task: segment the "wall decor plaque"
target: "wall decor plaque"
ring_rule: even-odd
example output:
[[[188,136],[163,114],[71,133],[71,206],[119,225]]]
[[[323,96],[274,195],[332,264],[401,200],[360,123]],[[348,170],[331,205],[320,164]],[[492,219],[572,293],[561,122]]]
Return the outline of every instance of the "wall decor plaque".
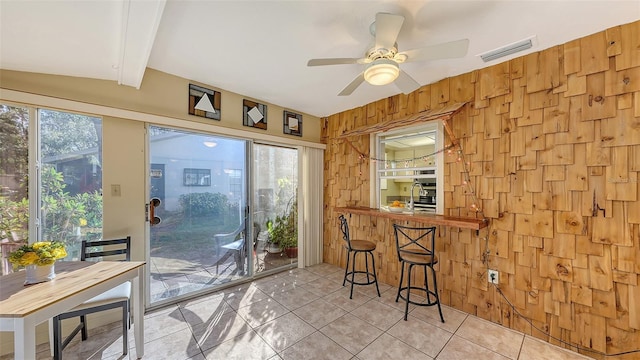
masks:
[[[298,136],[302,136],[302,116],[303,115],[284,110],[283,113],[283,133],[286,134]]]
[[[265,130],[267,129],[267,106],[250,100],[244,99],[243,102],[243,125],[245,126],[257,128]]]
[[[221,110],[220,106],[221,100],[221,93],[217,91],[191,84],[189,84],[189,114],[215,120],[220,120],[221,116]]]

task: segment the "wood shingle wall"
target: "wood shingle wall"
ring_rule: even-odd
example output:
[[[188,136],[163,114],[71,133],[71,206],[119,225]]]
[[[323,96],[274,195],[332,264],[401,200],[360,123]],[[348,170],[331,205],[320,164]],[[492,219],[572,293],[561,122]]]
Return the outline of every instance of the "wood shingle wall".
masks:
[[[353,147],[365,153],[369,153],[369,135],[338,139],[344,131],[367,125],[408,117],[422,111],[461,102],[469,102],[451,121],[453,132],[460,141],[462,157],[445,155],[445,215],[490,218],[491,226],[479,232],[443,227],[438,228],[438,250],[441,261],[438,276],[442,303],[559,345],[553,337],[607,354],[640,349],[640,203],[638,175],[640,171],[640,26],[639,22],[620,26],[532,54],[425,86],[409,95],[398,95],[328,117],[323,122],[323,139],[327,145],[325,156],[325,203],[324,260],[344,267],[345,256],[333,207],[352,206],[369,206],[370,161],[361,161]],[[399,274],[391,222],[380,218],[353,215],[349,220],[353,236],[377,241],[376,264],[384,282],[396,285]],[[495,288],[486,286],[486,264],[482,261],[487,243],[490,252],[488,266],[500,270],[500,287],[509,301],[542,332],[538,331],[514,312]],[[639,353],[607,359],[640,359]],[[472,209],[475,197],[482,212]],[[605,357],[594,353],[582,352],[597,359]]]

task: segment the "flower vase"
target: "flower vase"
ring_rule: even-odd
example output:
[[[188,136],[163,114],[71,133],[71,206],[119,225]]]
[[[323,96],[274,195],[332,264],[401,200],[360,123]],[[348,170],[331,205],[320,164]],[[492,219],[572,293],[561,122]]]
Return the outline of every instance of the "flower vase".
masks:
[[[54,263],[49,265],[44,265],[40,266],[34,265],[30,265],[26,266],[26,275],[24,285],[28,285],[40,283],[49,281],[55,278],[55,274]]]

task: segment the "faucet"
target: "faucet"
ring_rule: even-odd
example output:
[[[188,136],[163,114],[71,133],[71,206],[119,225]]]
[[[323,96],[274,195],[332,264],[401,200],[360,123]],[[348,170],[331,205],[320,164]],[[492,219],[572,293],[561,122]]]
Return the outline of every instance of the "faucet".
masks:
[[[414,190],[417,185],[419,187],[419,191],[424,191],[422,184],[416,181],[412,184],[410,192],[410,197],[409,210],[413,212],[414,212],[415,208],[414,197]]]

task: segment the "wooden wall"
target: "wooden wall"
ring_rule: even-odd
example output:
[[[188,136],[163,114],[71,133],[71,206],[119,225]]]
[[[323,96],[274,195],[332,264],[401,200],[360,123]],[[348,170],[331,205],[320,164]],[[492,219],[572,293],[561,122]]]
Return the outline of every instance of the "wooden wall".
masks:
[[[345,130],[409,116],[418,112],[458,102],[470,102],[451,122],[455,136],[460,139],[462,156],[445,156],[445,214],[490,218],[490,227],[479,232],[439,227],[438,250],[441,261],[438,276],[443,303],[469,313],[557,344],[549,335],[603,353],[611,354],[640,349],[640,204],[638,176],[640,169],[640,25],[640,21],[617,27],[519,58],[424,86],[411,94],[394,96],[323,119],[323,139],[326,143],[325,172],[324,260],[344,267],[345,256],[337,223],[336,206],[369,206],[369,161],[361,161],[351,145],[339,137]],[[349,219],[353,236],[374,240],[378,243],[376,264],[384,282],[396,285],[399,276],[390,221],[378,218],[355,215]],[[509,301],[542,332],[535,330],[521,317],[514,313],[497,291],[486,283],[486,264],[482,262],[487,243],[489,252],[488,267],[500,270],[500,286]],[[369,135],[348,137],[357,150],[369,153]],[[639,353],[607,359],[639,359]],[[479,199],[479,212],[473,209],[474,195]],[[595,358],[605,358],[601,355],[583,352]]]

